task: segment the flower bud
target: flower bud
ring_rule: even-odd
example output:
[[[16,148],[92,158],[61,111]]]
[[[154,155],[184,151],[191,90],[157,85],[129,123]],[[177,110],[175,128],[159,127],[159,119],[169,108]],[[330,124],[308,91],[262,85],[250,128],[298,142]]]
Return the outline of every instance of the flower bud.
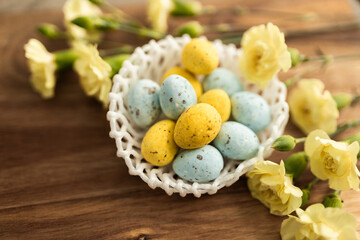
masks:
[[[342,208],[342,202],[343,202],[340,197],[339,194],[335,193],[329,195],[323,200],[322,204],[326,207],[338,208]]]
[[[276,139],[272,145],[272,149],[273,148],[278,151],[289,151],[293,149],[296,145],[296,141],[295,138],[289,135],[284,135]]]
[[[293,67],[297,66],[301,61],[302,63],[302,57],[300,53],[297,49],[293,48],[288,48],[288,52],[289,52],[291,57],[291,61],[292,67]]]
[[[308,164],[308,159],[305,153],[306,152],[300,152],[290,155],[285,161],[285,166],[286,172],[287,174],[291,174],[293,177],[293,181],[296,181],[301,174],[303,173],[306,168]]]
[[[199,1],[195,1],[177,0],[173,0],[173,8],[171,12],[171,15],[176,16],[195,16],[201,13],[202,9],[202,5]]]
[[[72,20],[71,22],[76,25],[90,31],[99,30],[105,31],[109,30],[113,30],[118,28],[118,24],[115,20],[107,18],[102,17],[90,16],[82,16],[84,17],[79,17]]]
[[[303,193],[302,198],[302,202],[301,207],[304,207],[306,205],[310,198],[310,190],[305,188],[306,189],[301,189]]]
[[[339,110],[344,108],[350,105],[353,99],[353,96],[351,94],[345,93],[339,93],[332,95],[332,96],[336,103]]]
[[[204,33],[204,29],[198,21],[190,21],[180,26],[176,31],[176,34],[179,36],[183,36],[181,35],[187,34],[191,37],[193,38],[198,36]]]
[[[62,36],[62,34],[61,32],[56,25],[51,24],[47,23],[46,23],[39,25],[37,28],[38,32],[44,36],[50,39],[56,39]]]

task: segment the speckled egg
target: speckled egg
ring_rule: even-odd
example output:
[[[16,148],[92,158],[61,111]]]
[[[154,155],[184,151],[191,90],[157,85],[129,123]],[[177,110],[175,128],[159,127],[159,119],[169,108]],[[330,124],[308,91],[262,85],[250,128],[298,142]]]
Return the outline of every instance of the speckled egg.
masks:
[[[209,91],[208,91],[202,95],[200,97],[198,101],[200,103],[205,103],[209,104],[215,108],[219,113],[221,115],[222,121],[223,122],[227,121],[229,119],[231,111],[231,102],[229,97],[226,92],[220,89],[213,89]]]
[[[208,104],[204,103],[199,103],[189,108],[184,112],[180,116],[175,126],[174,135],[174,139],[177,145],[182,148],[186,149],[190,149],[199,148],[211,142],[215,138],[219,131],[221,127],[222,120],[220,115],[216,109],[212,106]]]
[[[160,88],[160,93],[159,95],[161,108],[165,115],[171,119],[176,120],[180,115],[182,113],[189,107],[197,103],[197,97],[194,89],[188,80],[187,80],[181,76],[177,75],[171,75],[165,79],[162,84]]]
[[[212,72],[219,64],[219,57],[217,52],[215,48],[210,41],[203,39],[198,38],[194,38],[187,44],[185,46],[182,52],[182,62],[186,69],[195,74],[208,74]]]
[[[162,82],[169,76],[174,74],[179,75],[183,77],[188,80],[193,87],[196,93],[197,97],[199,97],[203,92],[202,86],[200,82],[198,81],[194,75],[185,69],[180,67],[176,67],[176,66],[167,70],[164,74],[162,78]]]
[[[149,126],[155,122],[158,118],[161,113],[161,109],[159,99],[160,86],[156,82],[147,79],[143,79],[134,84],[130,89],[128,93],[126,101],[127,103],[128,111],[132,120],[139,126],[144,127]]]
[[[205,78],[203,82],[203,88],[205,92],[210,90],[213,89],[221,89],[223,90],[230,96],[236,92],[243,91],[243,87],[242,84],[239,79],[235,74],[228,70],[224,68],[217,68],[212,72],[208,75]]]
[[[259,145],[259,141],[256,135],[252,130],[245,126],[237,122],[229,121],[222,124],[221,129],[214,141],[214,145],[223,155],[225,157],[236,160],[244,160],[249,158],[255,155],[258,151]]]
[[[234,94],[231,98],[232,110],[232,115],[235,120],[245,125],[251,129],[255,132],[259,132],[268,126],[271,120],[271,113],[270,108],[265,99],[258,95],[254,93],[248,92],[239,92]]]
[[[163,166],[168,164],[173,161],[175,156],[178,151],[178,146],[175,144],[173,135],[174,133],[175,122],[171,120],[162,120],[153,125],[147,132],[144,137],[141,146],[141,152],[145,160],[152,164],[156,166]]]
[[[222,169],[224,165],[223,159],[219,151],[211,145],[206,145],[200,148],[189,150],[184,150],[177,155],[173,163],[173,169],[176,174],[183,179],[193,182],[207,182],[211,181],[215,179],[219,176]]]

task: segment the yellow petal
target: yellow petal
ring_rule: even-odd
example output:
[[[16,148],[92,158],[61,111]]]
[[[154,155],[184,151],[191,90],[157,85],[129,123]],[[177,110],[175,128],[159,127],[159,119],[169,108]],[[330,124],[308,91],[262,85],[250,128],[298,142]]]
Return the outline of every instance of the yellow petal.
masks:
[[[344,227],[340,233],[338,239],[339,240],[351,240],[349,239],[356,240],[360,240],[360,237],[354,228],[348,227]]]
[[[309,134],[306,139],[304,148],[305,152],[309,157],[312,156],[315,151],[316,150],[320,147],[322,143],[318,140],[323,139],[330,139],[328,135],[322,130],[318,129],[311,132]]]
[[[302,225],[298,220],[298,218],[291,216],[289,216],[289,218],[283,221],[281,225],[281,229],[280,232],[282,240],[296,240],[295,232],[296,233],[297,233]]]

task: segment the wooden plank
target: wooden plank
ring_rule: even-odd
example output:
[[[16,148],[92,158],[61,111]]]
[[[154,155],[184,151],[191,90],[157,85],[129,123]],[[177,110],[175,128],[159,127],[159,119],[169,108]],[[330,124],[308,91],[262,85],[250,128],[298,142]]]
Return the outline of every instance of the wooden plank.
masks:
[[[1,15],[2,24],[0,44],[1,53],[0,84],[0,190],[0,239],[134,239],[141,237],[148,239],[201,239],[206,238],[243,239],[278,239],[280,225],[283,218],[270,215],[268,210],[250,196],[244,178],[232,186],[221,190],[215,195],[198,198],[190,197],[182,198],[177,195],[169,197],[161,190],[152,190],[138,177],[129,176],[124,162],[115,156],[115,144],[108,136],[109,127],[105,117],[106,112],[93,100],[87,98],[79,87],[76,75],[70,72],[60,76],[54,100],[43,101],[32,91],[28,82],[28,71],[25,63],[23,46],[30,37],[38,37],[34,32],[34,26],[44,21],[60,24],[62,17],[60,11]],[[312,56],[318,46],[326,53],[339,54],[360,52],[360,31],[356,30],[288,39],[288,45]],[[328,90],[351,92],[360,90],[360,59],[333,63],[324,71],[318,71],[307,76],[323,79]],[[309,1],[300,1],[293,11],[306,12],[312,11],[331,15],[333,22],[352,21],[356,18],[354,11],[347,1],[333,0]],[[252,16],[213,18],[205,16],[200,19],[205,22],[214,23],[234,21],[245,26],[266,22],[277,16]],[[285,10],[293,7],[293,1],[258,1],[237,1],[239,5]],[[360,195],[353,191],[342,192],[345,209],[355,215],[360,223]],[[148,40],[121,33],[113,33],[108,37],[123,42],[143,44]],[[325,181],[315,186],[311,202],[319,202],[329,191]],[[360,117],[360,104],[354,107],[343,110],[339,122]],[[299,25],[285,21],[277,22],[283,29],[290,29],[294,26],[306,29],[313,25],[324,23],[303,23]],[[60,41],[50,42],[42,40],[50,50],[65,48],[65,44]],[[128,13],[142,17],[142,7],[126,7]],[[303,186],[312,179],[308,170],[299,180],[299,185]],[[302,135],[290,122],[285,132],[298,136]],[[289,153],[276,153],[269,159],[276,161],[286,158]],[[338,140],[360,130],[359,126],[340,135]],[[295,73],[304,70],[306,66],[279,76],[284,79]],[[221,1],[221,7],[229,6],[233,1]],[[173,28],[185,19],[171,22]]]

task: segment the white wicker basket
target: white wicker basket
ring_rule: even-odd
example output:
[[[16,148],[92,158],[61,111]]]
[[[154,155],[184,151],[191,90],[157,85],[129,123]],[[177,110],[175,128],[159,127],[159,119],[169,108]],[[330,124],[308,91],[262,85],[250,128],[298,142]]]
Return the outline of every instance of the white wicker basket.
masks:
[[[181,52],[185,44],[189,42],[190,38],[186,36],[175,38],[169,36],[164,39],[157,42],[152,40],[147,44],[142,47],[137,48],[128,60],[124,62],[123,66],[118,74],[113,79],[114,84],[111,93],[109,94],[110,104],[107,116],[111,126],[110,137],[115,138],[117,149],[117,156],[124,159],[131,175],[137,175],[152,188],[160,187],[165,190],[168,195],[172,195],[174,192],[179,194],[184,197],[188,194],[194,194],[197,198],[206,193],[213,194],[225,186],[230,186],[251,168],[254,163],[269,156],[272,151],[271,146],[274,140],[282,135],[283,131],[288,120],[288,106],[286,102],[286,86],[275,77],[266,88],[261,91],[253,85],[243,81],[238,68],[238,56],[242,52],[233,45],[225,45],[219,40],[213,42],[220,58],[220,66],[228,69],[235,73],[242,81],[246,90],[260,94],[265,98],[271,107],[272,119],[270,125],[265,129],[257,134],[260,141],[260,146],[258,154],[253,158],[243,161],[239,161],[225,160],[224,168],[221,173],[215,180],[208,183],[191,183],[176,176],[172,169],[171,164],[163,167],[156,167],[146,162],[143,158],[140,149],[142,139],[147,129],[142,129],[137,127],[131,121],[124,101],[131,85],[140,79],[147,78],[160,83],[161,77],[166,70],[176,65],[181,65]],[[199,76],[199,80],[202,80],[202,76]]]

